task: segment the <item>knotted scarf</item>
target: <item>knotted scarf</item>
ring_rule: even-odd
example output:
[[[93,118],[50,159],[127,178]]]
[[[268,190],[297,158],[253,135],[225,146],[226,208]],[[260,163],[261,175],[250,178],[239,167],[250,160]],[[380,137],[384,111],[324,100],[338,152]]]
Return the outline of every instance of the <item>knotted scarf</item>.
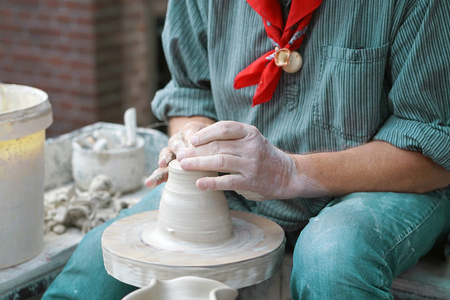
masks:
[[[261,16],[267,35],[275,49],[271,50],[263,55],[243,70],[235,77],[234,88],[238,89],[258,84],[253,99],[253,107],[259,104],[264,103],[270,100],[277,86],[283,70],[275,64],[275,59],[276,51],[283,49],[291,51],[299,48],[305,36],[306,31],[314,10],[321,4],[322,0],[292,0],[290,11],[285,25],[282,13],[281,6],[278,0],[246,0],[251,7]]]

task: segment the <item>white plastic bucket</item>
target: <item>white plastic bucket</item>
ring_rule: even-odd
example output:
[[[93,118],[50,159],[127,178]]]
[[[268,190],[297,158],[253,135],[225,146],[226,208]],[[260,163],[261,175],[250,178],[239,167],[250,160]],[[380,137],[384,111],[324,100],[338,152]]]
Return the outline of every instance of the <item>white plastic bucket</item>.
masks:
[[[32,258],[41,252],[43,245],[43,226],[44,206],[43,202],[44,188],[44,158],[45,130],[52,122],[52,110],[46,93],[35,88],[20,85],[0,84],[0,269],[15,265]]]

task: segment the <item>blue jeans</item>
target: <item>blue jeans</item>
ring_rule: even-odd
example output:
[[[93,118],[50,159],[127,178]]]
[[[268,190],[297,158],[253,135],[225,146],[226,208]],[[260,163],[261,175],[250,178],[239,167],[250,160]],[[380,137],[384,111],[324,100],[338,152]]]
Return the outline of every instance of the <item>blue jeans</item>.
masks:
[[[450,202],[449,191],[424,194],[370,193],[355,193],[334,200],[315,217],[311,219],[300,235],[295,248],[293,259],[294,263],[291,281],[291,290],[293,299],[394,299],[389,292],[393,279],[401,273],[416,264],[419,258],[426,254],[439,238],[444,238],[450,227]]]
[[[367,193],[355,193],[334,200],[315,217],[311,219],[300,235],[294,251],[294,264],[291,285],[293,299],[393,299],[389,292],[393,278],[416,263],[418,259],[429,251],[439,236],[450,229],[450,198],[448,192],[434,192],[427,194]],[[89,232],[82,241],[62,272],[48,289],[43,299],[120,299],[137,288],[122,283],[108,275],[104,269],[100,241],[103,230],[115,220],[111,220]],[[132,208],[121,212],[119,218],[143,211],[158,209],[162,187],[160,186]]]

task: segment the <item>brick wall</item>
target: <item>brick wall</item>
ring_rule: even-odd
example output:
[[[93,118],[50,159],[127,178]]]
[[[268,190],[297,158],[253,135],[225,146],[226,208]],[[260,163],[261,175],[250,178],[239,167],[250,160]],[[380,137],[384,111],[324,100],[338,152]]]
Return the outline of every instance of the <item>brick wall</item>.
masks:
[[[157,83],[157,73],[155,68],[157,41],[155,13],[164,14],[160,7],[165,7],[165,1],[129,0],[0,0],[0,81],[37,87],[47,92],[53,107],[54,122],[47,132],[49,136],[61,134],[98,121],[122,123],[124,110],[133,106],[137,108],[139,126],[145,126],[155,121],[150,110],[150,101],[155,91]],[[159,9],[153,11],[152,6],[157,4]]]

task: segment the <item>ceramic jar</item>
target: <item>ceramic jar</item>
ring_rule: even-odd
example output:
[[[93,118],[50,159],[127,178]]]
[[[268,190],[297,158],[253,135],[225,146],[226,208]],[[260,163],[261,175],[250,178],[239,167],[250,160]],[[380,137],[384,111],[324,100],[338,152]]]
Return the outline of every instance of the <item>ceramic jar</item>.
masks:
[[[86,133],[73,139],[72,144],[73,151],[72,156],[72,173],[74,181],[78,187],[83,190],[87,190],[92,180],[98,175],[105,175],[111,180],[113,189],[124,193],[133,191],[143,187],[144,178],[146,174],[146,161],[144,148],[145,142],[142,137],[137,136],[136,145],[128,147],[113,149],[106,149],[98,151],[88,147],[84,147],[78,142],[86,139]]]
[[[214,243],[223,241],[229,239],[232,235],[232,223],[227,201],[222,191],[205,191],[201,190],[196,187],[196,182],[198,178],[217,176],[217,172],[184,171],[180,166],[178,161],[174,160],[169,165],[169,177],[162,196],[159,209],[159,213],[157,225],[159,230],[163,233],[173,238],[190,242],[205,243]]]

